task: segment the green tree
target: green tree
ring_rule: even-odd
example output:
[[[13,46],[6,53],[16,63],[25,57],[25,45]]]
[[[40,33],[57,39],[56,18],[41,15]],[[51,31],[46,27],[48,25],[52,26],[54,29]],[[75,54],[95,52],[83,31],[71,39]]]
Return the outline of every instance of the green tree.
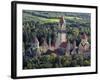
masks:
[[[90,66],[90,61],[88,60],[84,60],[84,66]]]
[[[71,56],[64,56],[66,55],[62,56],[61,62],[63,67],[69,67],[71,63]]]
[[[72,32],[75,37],[77,37],[79,34],[79,30],[76,26],[75,28],[73,28]]]

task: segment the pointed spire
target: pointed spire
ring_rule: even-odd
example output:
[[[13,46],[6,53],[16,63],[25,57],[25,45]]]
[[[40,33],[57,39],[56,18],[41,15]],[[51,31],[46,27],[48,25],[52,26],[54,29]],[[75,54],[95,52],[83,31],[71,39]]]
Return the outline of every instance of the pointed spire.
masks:
[[[65,23],[64,16],[60,17],[60,26],[61,26]]]

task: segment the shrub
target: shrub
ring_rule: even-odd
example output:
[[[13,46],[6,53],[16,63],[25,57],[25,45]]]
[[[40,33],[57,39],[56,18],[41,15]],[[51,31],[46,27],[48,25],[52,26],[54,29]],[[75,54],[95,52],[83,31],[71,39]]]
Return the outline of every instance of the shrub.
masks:
[[[84,66],[90,66],[90,61],[88,60],[84,60]]]

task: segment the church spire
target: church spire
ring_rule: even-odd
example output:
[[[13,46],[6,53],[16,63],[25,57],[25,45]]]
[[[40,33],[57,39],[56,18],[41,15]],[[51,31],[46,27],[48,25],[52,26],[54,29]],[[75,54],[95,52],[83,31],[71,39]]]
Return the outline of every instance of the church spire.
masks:
[[[60,16],[60,21],[59,21],[61,29],[62,28],[66,27],[65,26],[65,20],[63,15],[61,18]]]
[[[59,46],[62,45],[60,46],[64,45],[64,47],[67,45],[65,44],[67,40],[66,37],[66,26],[64,16],[62,16],[61,18],[60,16],[59,25],[58,35],[57,42],[57,46],[61,47]]]

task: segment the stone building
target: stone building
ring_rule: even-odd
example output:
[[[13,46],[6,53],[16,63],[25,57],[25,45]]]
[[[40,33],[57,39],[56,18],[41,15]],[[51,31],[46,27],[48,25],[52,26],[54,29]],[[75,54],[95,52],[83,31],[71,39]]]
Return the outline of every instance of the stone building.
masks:
[[[90,56],[90,45],[88,41],[88,35],[87,37],[86,33],[82,33],[81,36],[81,41],[79,45],[79,53],[84,53],[85,56]]]
[[[59,30],[57,32],[57,37],[56,46],[59,47],[59,46],[62,47],[66,47],[66,44],[65,43],[67,42],[66,35],[66,23],[63,16],[60,18],[59,25]]]

